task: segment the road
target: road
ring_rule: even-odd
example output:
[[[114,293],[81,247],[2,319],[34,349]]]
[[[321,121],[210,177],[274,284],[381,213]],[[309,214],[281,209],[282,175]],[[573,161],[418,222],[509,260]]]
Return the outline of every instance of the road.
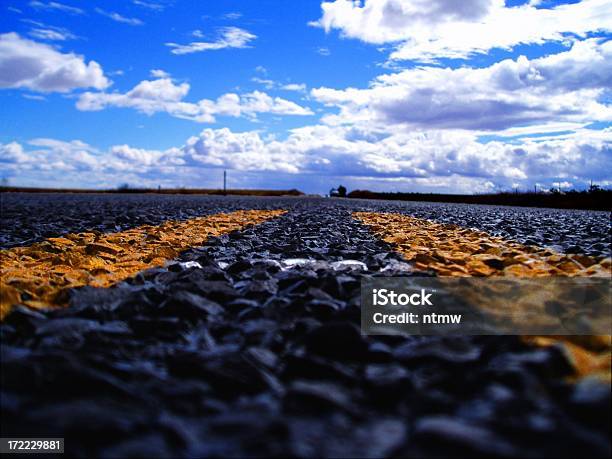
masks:
[[[77,456],[153,455],[167,457],[270,455],[323,456],[460,455],[501,456],[610,456],[609,338],[584,337],[579,340],[545,340],[513,336],[366,336],[360,333],[360,281],[365,276],[431,277],[461,273],[486,276],[504,275],[505,263],[471,264],[485,244],[500,250],[494,257],[523,259],[521,276],[540,275],[547,268],[559,275],[599,275],[609,268],[609,213],[457,205],[295,198],[250,198],[137,195],[14,195],[2,195],[3,283],[16,290],[1,327],[2,355],[2,436],[66,437],[66,451]],[[7,274],[6,261],[18,253],[22,275]],[[463,266],[448,249],[449,242],[463,250]]]

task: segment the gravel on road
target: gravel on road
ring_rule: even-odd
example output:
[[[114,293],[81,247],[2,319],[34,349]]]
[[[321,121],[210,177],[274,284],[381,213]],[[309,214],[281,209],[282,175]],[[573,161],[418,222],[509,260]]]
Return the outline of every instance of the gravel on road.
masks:
[[[89,287],[73,290],[69,308],[38,311],[19,306],[0,324],[2,357],[1,394],[3,436],[65,436],[67,453],[73,456],[155,456],[159,457],[230,456],[397,456],[562,457],[610,456],[610,386],[590,377],[568,383],[575,370],[561,346],[536,347],[515,336],[444,337],[365,336],[360,333],[360,281],[363,276],[432,276],[433,272],[415,272],[402,256],[351,217],[354,210],[369,210],[374,203],[291,199],[286,214],[251,227],[209,239],[204,246],[186,251],[172,264],[147,270],[112,288],[100,289]],[[279,208],[278,201],[266,201],[261,207]]]
[[[210,237],[238,230],[249,225],[257,224],[279,215],[285,211],[248,210],[217,214],[180,221],[166,221],[160,225],[146,225],[115,233],[85,232],[47,239],[29,246],[0,251],[0,320],[4,317],[13,305],[20,304],[38,308],[66,305],[70,289],[87,285],[97,287],[108,287],[151,267],[160,266],[192,247],[201,245]]]
[[[156,225],[166,220],[181,220],[216,213],[249,209],[271,210],[283,208],[288,210],[308,206],[326,209],[346,208],[358,211],[402,213],[414,217],[476,229],[527,245],[535,245],[565,253],[582,253],[590,256],[607,257],[611,255],[611,212],[440,203],[379,201],[355,199],[332,199],[301,197],[278,198],[190,195],[123,194],[0,193],[0,248],[19,246],[68,233],[89,231],[116,232],[143,225]]]

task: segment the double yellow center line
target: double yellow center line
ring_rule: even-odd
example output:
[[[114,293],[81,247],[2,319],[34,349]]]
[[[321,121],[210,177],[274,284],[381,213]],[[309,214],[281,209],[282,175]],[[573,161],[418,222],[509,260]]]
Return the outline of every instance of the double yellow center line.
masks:
[[[390,244],[418,270],[430,270],[441,276],[463,277],[472,276],[486,277],[491,276],[534,277],[567,276],[594,276],[611,278],[611,258],[598,258],[577,254],[562,254],[548,249],[523,245],[492,236],[484,232],[452,225],[442,224],[395,213],[355,212],[352,217],[364,224],[381,239]],[[525,341],[538,346],[548,346],[561,344],[578,377],[592,375],[609,382],[611,378],[611,335],[591,336],[523,336]]]
[[[578,254],[561,254],[549,249],[523,245],[492,236],[484,232],[452,225],[437,223],[400,214],[390,213],[356,212],[353,217],[367,225],[374,234],[391,245],[419,270],[432,270],[442,276],[478,276],[483,277],[505,275],[522,277],[573,276],[611,276],[611,258],[600,259]]]
[[[68,289],[82,286],[109,287],[146,269],[162,265],[167,261],[177,257],[182,251],[203,245],[209,237],[217,236],[257,224],[286,212],[282,210],[243,210],[229,213],[223,213],[181,221],[167,221],[157,226],[147,225],[120,232],[107,234],[90,232],[78,233],[45,240],[27,247],[21,247],[0,251],[0,319],[4,317],[15,304],[22,304],[40,308],[66,304]]]

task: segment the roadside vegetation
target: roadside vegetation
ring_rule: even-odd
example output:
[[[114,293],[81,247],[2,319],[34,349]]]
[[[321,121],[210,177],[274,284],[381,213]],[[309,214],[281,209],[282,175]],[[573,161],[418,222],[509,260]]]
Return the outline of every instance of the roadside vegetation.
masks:
[[[606,189],[593,185],[588,190],[580,191],[575,190],[561,191],[554,189],[538,192],[503,192],[487,194],[448,194],[397,192],[375,192],[367,190],[354,190],[347,194],[348,198],[438,202],[498,205],[533,207],[543,207],[569,209],[612,210],[612,190]]]

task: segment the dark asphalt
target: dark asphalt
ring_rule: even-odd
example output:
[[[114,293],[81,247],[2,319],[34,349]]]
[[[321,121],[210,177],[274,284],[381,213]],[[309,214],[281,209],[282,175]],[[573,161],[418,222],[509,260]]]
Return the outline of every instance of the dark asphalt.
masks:
[[[131,209],[159,217],[166,218],[178,202],[188,202],[194,212],[251,205],[277,207],[281,203],[291,211],[279,218],[245,230],[212,239],[206,246],[186,252],[177,263],[138,274],[135,278],[112,289],[83,288],[74,292],[69,309],[41,312],[17,308],[0,327],[2,347],[1,397],[3,436],[62,436],[69,455],[113,457],[134,456],[173,457],[264,456],[294,455],[301,457],[461,456],[610,457],[610,386],[587,379],[574,386],[565,380],[572,368],[560,348],[531,348],[516,337],[365,337],[359,332],[359,282],[362,276],[413,276],[399,257],[350,217],[351,210],[394,209],[445,218],[447,211],[468,218],[464,206],[389,205],[370,202],[297,199],[269,200],[164,197],[162,205],[152,197],[135,196]],[[587,213],[586,221],[601,222],[600,215]],[[487,222],[503,211],[490,210]]]
[[[104,232],[114,232],[145,224],[158,224],[168,219],[185,219],[213,213],[243,209],[303,208],[308,207],[330,209],[339,208],[361,211],[399,212],[416,217],[478,229],[522,243],[550,247],[560,252],[583,253],[593,256],[610,256],[611,223],[610,212],[529,208],[459,204],[328,199],[318,198],[279,198],[138,194],[88,194],[2,193],[0,197],[0,248],[19,246],[67,233],[94,230]]]

